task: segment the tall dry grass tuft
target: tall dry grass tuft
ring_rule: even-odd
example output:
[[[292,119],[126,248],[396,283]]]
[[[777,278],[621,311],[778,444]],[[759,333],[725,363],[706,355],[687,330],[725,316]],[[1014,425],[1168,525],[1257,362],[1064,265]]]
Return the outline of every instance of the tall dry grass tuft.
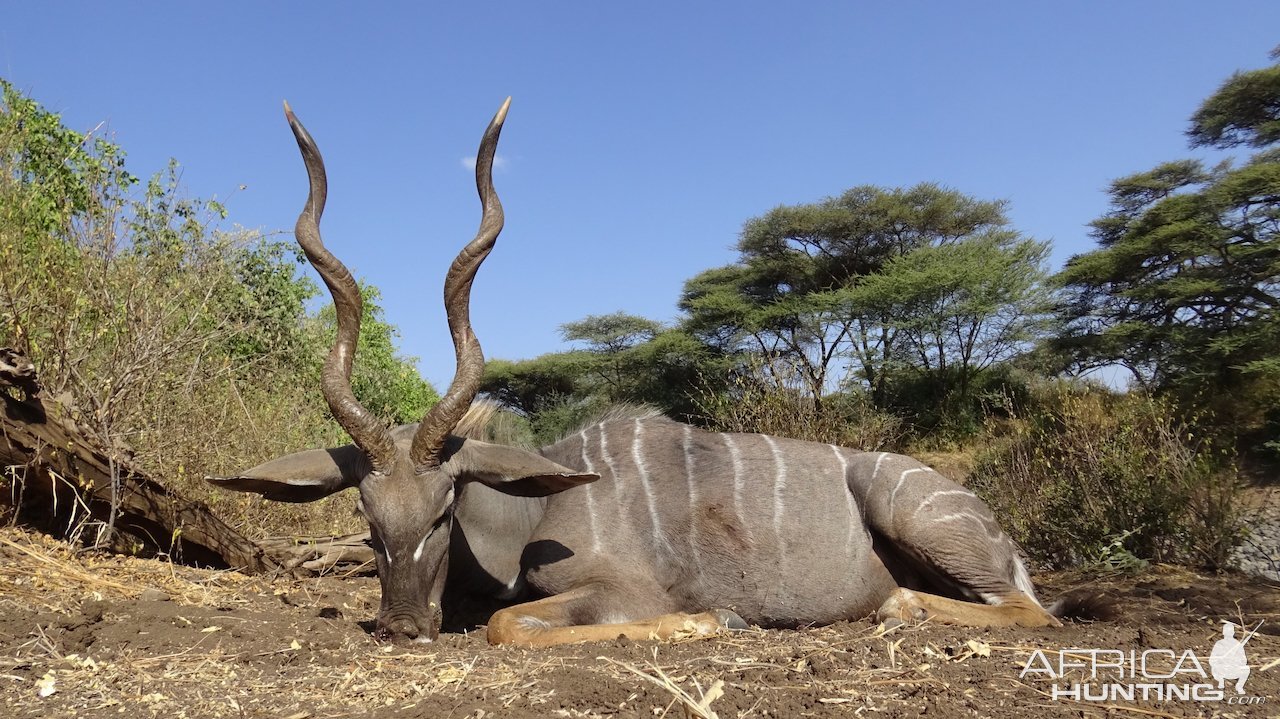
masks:
[[[869,451],[895,449],[906,435],[906,424],[901,418],[875,409],[863,396],[855,394],[836,394],[814,399],[798,372],[788,375],[775,364],[766,370],[750,371],[737,375],[725,390],[704,393],[698,402],[703,422],[715,431],[767,434],[830,444]]]
[[[1214,568],[1223,567],[1242,534],[1237,502],[1240,485],[1237,471],[1180,419],[1168,403],[1140,393],[1119,394],[1062,383],[1038,389],[1031,405],[1019,416],[987,423],[985,448],[979,452],[968,484],[1000,515],[1006,528],[1035,561],[1050,568],[1096,563],[1121,568],[1138,565],[1146,561],[1179,562]]]

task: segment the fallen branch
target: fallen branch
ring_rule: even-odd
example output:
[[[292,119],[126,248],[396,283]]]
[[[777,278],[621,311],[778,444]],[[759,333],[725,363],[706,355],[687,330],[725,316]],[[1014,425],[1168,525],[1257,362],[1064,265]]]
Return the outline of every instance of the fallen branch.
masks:
[[[18,351],[0,347],[0,487],[0,504],[10,504],[18,521],[66,538],[87,520],[114,527],[113,536],[107,538],[112,548],[145,555],[162,553],[185,563],[258,572],[286,569],[283,562],[218,519],[204,505],[179,496],[145,474],[124,451],[109,452],[77,425],[61,401],[43,395],[32,363]],[[117,485],[114,504],[118,513],[112,518],[113,484]]]
[[[269,537],[258,541],[259,545],[280,561],[284,567],[298,574],[302,571],[318,575],[352,576],[377,574],[374,553],[370,545],[370,532],[339,536]]]

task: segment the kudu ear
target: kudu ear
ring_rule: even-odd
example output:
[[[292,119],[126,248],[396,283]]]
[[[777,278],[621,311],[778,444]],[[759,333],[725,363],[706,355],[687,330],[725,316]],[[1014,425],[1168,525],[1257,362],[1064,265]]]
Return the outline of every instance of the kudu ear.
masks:
[[[556,493],[600,479],[598,474],[579,472],[563,466],[533,452],[513,447],[450,436],[446,444],[445,453],[446,457],[440,468],[455,481],[478,481],[506,494],[529,497],[538,497]]]
[[[311,502],[357,484],[372,468],[364,452],[353,444],[335,448],[308,450],[288,455],[266,462],[238,475],[226,477],[204,477],[207,482],[224,489],[257,493],[270,500],[289,502]]]

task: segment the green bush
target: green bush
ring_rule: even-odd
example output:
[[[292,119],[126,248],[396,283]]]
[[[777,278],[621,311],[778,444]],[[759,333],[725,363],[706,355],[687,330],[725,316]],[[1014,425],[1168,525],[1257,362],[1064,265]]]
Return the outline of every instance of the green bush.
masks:
[[[983,369],[969,377],[966,392],[958,392],[959,379],[954,372],[941,370],[929,375],[905,372],[886,378],[883,391],[885,411],[910,420],[911,448],[926,451],[953,451],[972,444],[982,433],[989,418],[1006,416],[1029,401],[1029,387],[1036,375],[1012,362],[1003,362]]]
[[[330,310],[308,315],[305,304],[318,293],[315,284],[299,273],[300,256],[293,243],[269,240],[256,233],[218,231],[226,210],[220,203],[184,197],[176,163],[143,183],[124,170],[124,151],[102,137],[91,137],[64,127],[59,119],[0,79],[0,345],[18,348],[35,363],[47,395],[61,399],[79,426],[109,452],[132,452],[143,470],[185,496],[207,502],[225,520],[250,534],[317,533],[355,528],[350,496],[305,505],[287,505],[212,489],[200,478],[242,470],[289,451],[349,442],[330,416],[319,390],[320,367],[331,341]],[[355,388],[362,401],[390,421],[415,421],[436,396],[408,359],[395,353],[393,327],[381,320],[375,289],[367,288],[366,320],[360,339]],[[85,528],[79,535],[106,541],[109,525]]]
[[[1139,393],[1115,394],[1102,389],[1059,384],[1037,390],[1038,398],[1019,416],[988,422],[985,441],[968,484],[1003,517],[1005,526],[1035,562],[1053,568],[1084,564],[1131,566],[1142,561],[1180,562],[1213,568],[1223,567],[1242,533],[1236,506],[1239,484],[1237,473],[1174,414],[1169,403]]]

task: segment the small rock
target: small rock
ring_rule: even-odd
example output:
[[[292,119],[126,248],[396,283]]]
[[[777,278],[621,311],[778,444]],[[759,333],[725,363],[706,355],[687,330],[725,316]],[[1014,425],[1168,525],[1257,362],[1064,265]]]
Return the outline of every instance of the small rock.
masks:
[[[81,608],[85,623],[91,624],[102,621],[104,615],[108,607],[107,601],[90,599],[83,602]]]
[[[325,619],[340,619],[342,616],[341,612],[338,608],[332,607],[324,607],[318,610],[317,617]]]
[[[1280,513],[1272,507],[1255,512],[1244,521],[1251,531],[1250,535],[1234,552],[1233,559],[1238,569],[1243,572],[1273,580],[1280,580],[1280,521]]]
[[[139,596],[140,601],[149,602],[164,602],[171,601],[171,597],[167,593],[155,588],[146,588]]]
[[[906,622],[900,619],[892,617],[888,617],[881,623],[884,633],[906,625]]]

